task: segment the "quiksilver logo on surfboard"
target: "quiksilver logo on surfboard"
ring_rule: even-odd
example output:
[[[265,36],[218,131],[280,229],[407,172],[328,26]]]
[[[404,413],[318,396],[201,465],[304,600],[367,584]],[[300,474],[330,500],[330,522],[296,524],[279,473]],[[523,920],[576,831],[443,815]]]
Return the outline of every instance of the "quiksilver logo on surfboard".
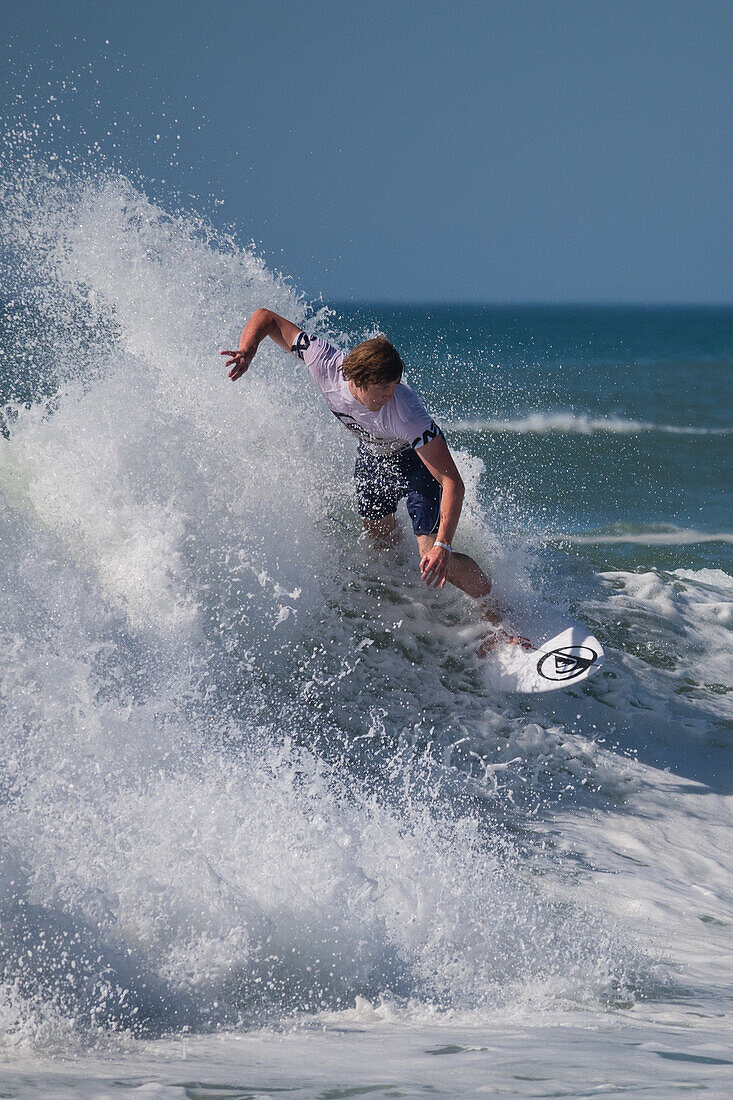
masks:
[[[578,645],[561,647],[548,653],[544,653],[537,664],[537,673],[545,679],[553,681],[568,681],[580,676],[598,660],[598,655],[594,650],[586,646]]]

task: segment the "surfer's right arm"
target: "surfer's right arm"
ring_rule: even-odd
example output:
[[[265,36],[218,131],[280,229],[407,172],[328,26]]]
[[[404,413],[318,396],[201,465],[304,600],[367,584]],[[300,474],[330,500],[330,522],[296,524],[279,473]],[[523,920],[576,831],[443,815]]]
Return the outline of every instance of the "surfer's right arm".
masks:
[[[229,356],[226,366],[231,368],[228,375],[231,380],[236,380],[246,372],[250,365],[262,340],[268,336],[286,351],[290,351],[301,331],[299,327],[283,317],[268,309],[259,308],[251,315],[241,334],[238,351],[220,351],[221,355]]]

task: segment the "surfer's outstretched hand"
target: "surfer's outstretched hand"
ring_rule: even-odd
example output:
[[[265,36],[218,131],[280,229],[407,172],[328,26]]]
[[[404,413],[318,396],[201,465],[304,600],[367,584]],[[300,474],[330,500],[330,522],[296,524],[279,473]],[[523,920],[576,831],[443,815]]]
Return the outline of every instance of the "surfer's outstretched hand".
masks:
[[[422,579],[430,586],[444,587],[446,582],[450,560],[450,553],[444,547],[433,546],[421,557],[420,566]]]
[[[234,351],[228,350],[221,351],[219,354],[230,357],[226,363],[226,367],[231,367],[227,376],[232,380],[236,380],[244,374],[248,369],[253,359],[256,352],[256,348],[245,348]]]

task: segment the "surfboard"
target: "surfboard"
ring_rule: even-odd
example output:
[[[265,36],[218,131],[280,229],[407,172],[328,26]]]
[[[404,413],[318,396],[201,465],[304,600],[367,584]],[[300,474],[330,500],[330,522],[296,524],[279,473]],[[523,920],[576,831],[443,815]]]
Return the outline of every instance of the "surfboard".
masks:
[[[522,625],[514,622],[506,627],[507,632],[515,637],[523,636],[529,644],[523,647],[499,639],[485,659],[487,675],[492,687],[511,692],[524,693],[542,693],[576,686],[595,674],[603,664],[604,652],[600,642],[581,624],[566,621],[558,631],[556,623],[544,626],[530,621],[523,630]]]

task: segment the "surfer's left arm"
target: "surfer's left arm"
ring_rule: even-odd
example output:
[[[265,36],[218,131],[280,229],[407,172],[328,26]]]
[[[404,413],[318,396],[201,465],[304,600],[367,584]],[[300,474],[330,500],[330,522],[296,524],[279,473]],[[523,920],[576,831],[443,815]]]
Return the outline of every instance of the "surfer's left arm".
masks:
[[[439,435],[416,450],[418,455],[434,478],[441,484],[442,490],[439,527],[434,545],[421,558],[421,576],[428,584],[443,587],[446,581],[450,562],[450,551],[436,544],[441,543],[451,546],[460,516],[465,490],[464,484],[443,436]]]

